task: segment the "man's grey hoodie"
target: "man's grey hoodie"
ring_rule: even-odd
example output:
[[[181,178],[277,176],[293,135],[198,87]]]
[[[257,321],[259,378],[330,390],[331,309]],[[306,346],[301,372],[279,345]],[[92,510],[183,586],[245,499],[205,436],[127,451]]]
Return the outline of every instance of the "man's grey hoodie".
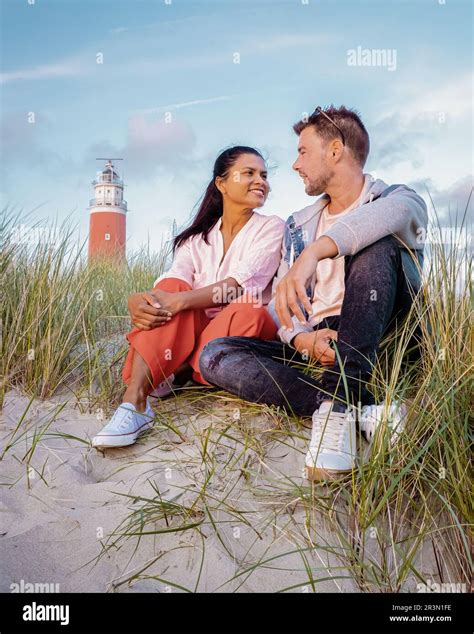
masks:
[[[400,246],[413,252],[421,265],[423,260],[423,252],[428,220],[427,208],[423,199],[413,190],[402,184],[388,186],[383,180],[371,178],[363,193],[360,205],[337,221],[322,235],[332,238],[338,249],[338,257],[354,255],[364,248],[388,235],[394,235],[400,240]],[[275,288],[307,245],[315,241],[316,233],[322,210],[330,198],[325,193],[312,204],[292,214],[286,222],[280,265],[273,282],[272,291],[273,298],[268,306],[268,310],[279,327],[278,336],[282,341],[291,345],[291,340],[299,333],[313,331],[308,323],[303,324],[293,315],[293,330],[283,330],[276,314],[274,303]],[[316,278],[315,272],[307,289],[308,298],[312,299]]]

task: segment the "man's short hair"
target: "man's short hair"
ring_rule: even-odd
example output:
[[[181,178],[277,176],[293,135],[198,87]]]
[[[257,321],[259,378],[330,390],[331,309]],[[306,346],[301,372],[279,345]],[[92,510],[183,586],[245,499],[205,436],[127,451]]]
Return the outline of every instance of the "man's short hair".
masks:
[[[361,120],[359,113],[352,109],[347,109],[344,105],[337,108],[331,104],[330,108],[323,108],[323,111],[340,127],[343,132],[346,146],[351,152],[354,158],[360,165],[363,168],[366,162],[370,148],[369,135],[364,125]],[[307,126],[314,126],[317,133],[324,141],[330,141],[336,138],[341,139],[341,135],[336,126],[332,123],[323,115],[316,111],[306,119],[301,120],[294,124],[293,129],[298,136]]]

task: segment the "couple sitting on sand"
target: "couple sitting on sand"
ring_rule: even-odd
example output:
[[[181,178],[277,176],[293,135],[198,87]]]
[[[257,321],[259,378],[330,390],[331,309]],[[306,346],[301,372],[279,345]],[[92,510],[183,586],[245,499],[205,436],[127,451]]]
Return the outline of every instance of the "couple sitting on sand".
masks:
[[[317,108],[310,117],[292,126],[298,137],[298,156],[292,168],[302,177],[307,195],[320,196],[315,203],[291,215],[286,222],[276,216],[266,216],[254,211],[264,205],[270,189],[265,161],[257,150],[242,145],[225,150],[216,160],[213,175],[192,224],[175,238],[173,266],[156,280],[153,290],[129,296],[129,309],[134,327],[127,335],[130,347],[122,375],[127,387],[123,401],[103,430],[92,441],[96,448],[130,445],[151,425],[154,418],[149,396],[165,397],[191,378],[199,384],[218,386],[248,401],[277,405],[294,415],[313,416],[312,436],[306,458],[306,478],[316,480],[338,477],[354,469],[356,456],[356,423],[368,438],[381,421],[392,425],[401,412],[395,406],[383,417],[367,386],[382,336],[398,325],[407,313],[420,286],[420,270],[423,260],[423,243],[419,237],[427,227],[427,208],[422,198],[403,184],[389,185],[362,172],[369,152],[369,136],[358,114],[344,107]],[[302,370],[311,359],[326,368],[318,380]]]

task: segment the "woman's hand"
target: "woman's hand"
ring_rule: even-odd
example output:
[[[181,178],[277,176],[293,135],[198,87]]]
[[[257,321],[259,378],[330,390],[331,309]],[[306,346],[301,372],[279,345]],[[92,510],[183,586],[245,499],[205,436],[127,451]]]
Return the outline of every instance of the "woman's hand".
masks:
[[[294,346],[300,354],[307,358],[312,358],[324,366],[332,366],[335,361],[335,352],[330,345],[331,340],[337,340],[337,331],[328,328],[324,328],[311,332],[298,334],[293,341]]]
[[[182,292],[169,292],[159,288],[156,288],[151,291],[143,294],[145,299],[148,301],[151,306],[167,311],[172,316],[184,309],[183,294]]]
[[[150,300],[151,300],[150,293],[145,293],[141,292],[130,295],[128,299],[128,308],[132,321],[133,325],[143,330],[149,330],[162,325],[170,320],[172,315],[168,310],[151,305]],[[152,302],[157,303],[154,297]]]

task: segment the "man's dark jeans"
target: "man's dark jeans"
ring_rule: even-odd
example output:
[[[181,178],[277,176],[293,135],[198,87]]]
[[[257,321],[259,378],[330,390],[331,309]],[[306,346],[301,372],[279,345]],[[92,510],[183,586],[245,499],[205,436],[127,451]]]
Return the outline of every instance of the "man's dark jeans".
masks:
[[[343,364],[345,379],[347,381],[349,404],[374,404],[374,398],[367,388],[380,341],[385,333],[390,331],[405,317],[420,286],[420,275],[412,256],[393,236],[387,236],[353,255],[345,257],[345,291],[340,315],[328,317],[314,328],[330,328],[338,332],[337,349]],[[296,415],[310,416],[323,400],[334,399],[347,405],[348,401],[337,353],[335,364],[325,370],[318,380],[303,371],[308,362],[294,349],[279,341],[264,341],[251,337],[224,337],[213,340],[205,346],[200,358],[201,373],[208,382],[249,401],[277,405]],[[288,364],[301,364],[299,369]],[[422,254],[417,254],[422,261]]]

